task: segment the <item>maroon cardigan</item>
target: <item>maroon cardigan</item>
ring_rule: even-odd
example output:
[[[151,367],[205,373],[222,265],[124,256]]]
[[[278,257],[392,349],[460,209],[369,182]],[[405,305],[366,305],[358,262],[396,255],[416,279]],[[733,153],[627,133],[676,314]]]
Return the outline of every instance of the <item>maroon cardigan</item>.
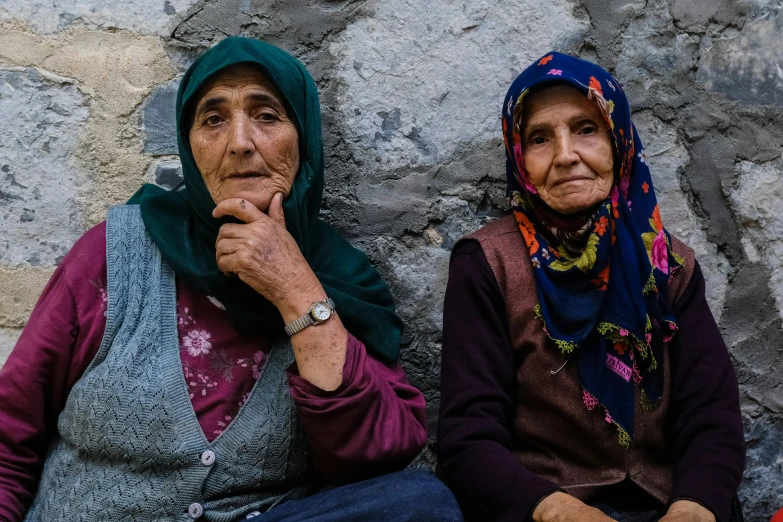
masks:
[[[480,520],[525,520],[543,497],[561,488],[527,469],[514,454],[520,441],[514,439],[516,418],[517,386],[515,379],[520,362],[510,339],[506,305],[494,274],[479,243],[463,240],[453,251],[444,307],[441,414],[438,429],[440,467],[446,480],[468,515]],[[706,302],[703,277],[696,263],[691,278],[674,308],[680,330],[670,345],[670,399],[664,427],[666,444],[673,470],[674,480],[670,499],[692,499],[709,508],[720,522],[726,522],[744,468],[744,445],[739,407],[737,381],[724,343]],[[595,498],[618,492],[627,507],[664,506],[636,485],[627,482],[599,488]]]

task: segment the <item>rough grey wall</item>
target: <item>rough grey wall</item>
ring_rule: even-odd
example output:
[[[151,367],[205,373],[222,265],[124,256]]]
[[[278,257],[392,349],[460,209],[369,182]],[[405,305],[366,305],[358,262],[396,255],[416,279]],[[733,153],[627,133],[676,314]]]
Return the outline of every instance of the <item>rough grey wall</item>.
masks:
[[[79,234],[101,219],[107,205],[122,201],[145,179],[171,188],[179,182],[172,112],[178,76],[202,50],[229,34],[260,37],[291,51],[305,62],[321,88],[328,174],[323,215],[370,256],[390,284],[407,327],[403,359],[411,380],[428,395],[431,435],[437,415],[441,312],[450,249],[458,238],[505,212],[503,150],[499,127],[499,106],[508,85],[530,61],[553,48],[594,60],[614,73],[626,88],[649,159],[667,227],[695,248],[707,279],[710,305],[723,330],[740,380],[748,449],[748,465],[741,495],[750,521],[766,520],[783,502],[783,339],[783,117],[783,7],[779,0],[469,0],[130,0],[120,3],[103,0],[8,0],[0,6],[0,115],[15,124],[0,131],[0,357],[13,343],[48,275]],[[419,457],[421,466],[434,462],[431,446]]]

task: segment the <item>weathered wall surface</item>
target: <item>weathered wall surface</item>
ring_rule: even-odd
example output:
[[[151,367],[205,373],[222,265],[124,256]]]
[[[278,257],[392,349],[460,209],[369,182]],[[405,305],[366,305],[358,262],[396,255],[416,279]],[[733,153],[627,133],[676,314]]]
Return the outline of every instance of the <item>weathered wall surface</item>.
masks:
[[[783,59],[779,43],[783,35],[783,8],[777,0],[514,0],[508,2],[432,0],[66,0],[55,3],[38,0],[8,0],[0,5],[0,115],[5,123],[0,138],[0,365],[9,352],[50,274],[78,236],[103,218],[107,206],[125,200],[145,179],[171,188],[179,183],[172,112],[178,77],[199,52],[229,34],[263,38],[300,56],[319,83],[323,108],[328,176],[323,215],[369,255],[391,285],[406,325],[404,361],[412,381],[427,393],[432,434],[437,411],[441,313],[450,249],[456,240],[506,210],[499,105],[508,85],[530,61],[551,49],[578,54],[611,70],[626,87],[649,159],[667,226],[696,250],[708,283],[708,298],[729,345],[741,385],[748,446],[748,465],[741,495],[750,521],[762,521],[783,504],[783,331]],[[431,449],[422,454],[421,463],[433,462]]]

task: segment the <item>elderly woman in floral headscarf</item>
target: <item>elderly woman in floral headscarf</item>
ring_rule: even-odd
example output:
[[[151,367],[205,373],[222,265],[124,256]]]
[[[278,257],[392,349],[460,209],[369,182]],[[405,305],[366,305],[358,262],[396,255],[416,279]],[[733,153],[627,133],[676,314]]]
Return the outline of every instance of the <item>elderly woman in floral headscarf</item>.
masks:
[[[128,204],[111,208],[105,221],[84,234],[53,275],[0,376],[0,520],[41,522],[112,521],[140,522],[202,520],[209,522],[323,520],[359,521],[462,520],[453,496],[439,480],[424,471],[400,471],[421,451],[426,439],[425,405],[421,392],[408,383],[398,361],[401,329],[390,291],[365,256],[318,217],[325,177],[317,85],[302,64],[284,51],[254,39],[230,37],[203,54],[183,76],[177,99],[177,135],[185,182],[184,190],[169,192],[145,185]]]
[[[513,214],[485,227],[458,243],[453,251],[445,300],[439,457],[443,474],[466,512],[477,520],[592,521],[728,521],[745,461],[737,382],[726,348],[705,300],[704,278],[691,250],[669,234],[663,225],[644,151],[621,85],[601,67],[560,53],[550,53],[531,65],[514,81],[502,106],[508,194]]]

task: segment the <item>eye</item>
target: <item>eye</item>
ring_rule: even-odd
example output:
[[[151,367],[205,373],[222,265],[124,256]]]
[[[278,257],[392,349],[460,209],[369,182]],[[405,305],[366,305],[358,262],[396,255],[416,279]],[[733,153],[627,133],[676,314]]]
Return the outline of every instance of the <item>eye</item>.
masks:
[[[221,123],[222,119],[217,115],[212,114],[206,118],[205,117],[204,124],[207,126],[215,126]]]
[[[590,124],[591,125],[586,125],[581,129],[579,133],[585,135],[589,135],[594,134],[598,131],[598,127],[594,125]]]
[[[535,145],[541,145],[545,143],[546,143],[546,139],[544,136],[538,135],[532,135],[528,140],[530,144]]]
[[[265,122],[273,122],[278,120],[277,114],[271,111],[263,111],[265,112],[260,112],[256,117],[257,119],[262,121]]]

